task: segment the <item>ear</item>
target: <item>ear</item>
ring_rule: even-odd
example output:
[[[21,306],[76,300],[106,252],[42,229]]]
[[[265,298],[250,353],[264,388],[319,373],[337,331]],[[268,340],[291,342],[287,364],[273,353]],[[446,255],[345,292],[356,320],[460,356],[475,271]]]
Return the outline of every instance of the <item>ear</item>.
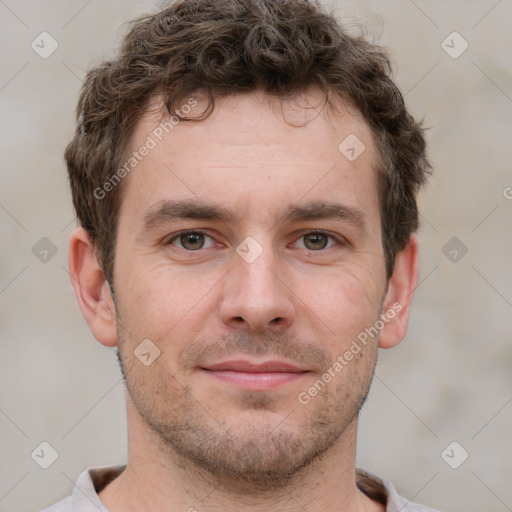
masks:
[[[414,233],[411,237],[408,244],[396,257],[394,270],[389,282],[383,305],[383,310],[384,320],[388,319],[380,333],[379,338],[379,348],[390,348],[396,346],[404,337],[407,331],[410,308],[414,291],[417,284],[418,276],[419,243],[417,237]]]
[[[115,316],[115,306],[111,294],[109,285],[95,255],[94,246],[87,232],[82,228],[77,228],[71,233],[69,244],[69,256],[68,260],[70,276],[81,311],[90,328],[91,332],[98,341],[106,346],[112,347],[117,345],[117,340]]]

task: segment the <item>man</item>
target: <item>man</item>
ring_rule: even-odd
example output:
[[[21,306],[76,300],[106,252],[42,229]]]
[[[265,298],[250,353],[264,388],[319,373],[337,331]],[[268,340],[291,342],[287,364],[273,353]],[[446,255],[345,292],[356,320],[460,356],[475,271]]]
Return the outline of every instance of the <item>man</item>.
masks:
[[[129,455],[127,465],[91,468],[80,476],[72,495],[46,511],[299,511],[430,511],[399,496],[391,483],[355,466],[358,415],[369,390],[379,348],[393,347],[404,338],[418,271],[418,214],[415,196],[430,169],[421,128],[406,111],[402,97],[389,76],[389,62],[381,49],[346,33],[320,5],[306,0],[181,0],[156,14],[135,21],[116,58],[88,72],[79,102],[77,132],[65,153],[76,212],[81,225],[70,238],[69,268],[80,307],[96,339],[106,346],[116,346],[126,386]]]

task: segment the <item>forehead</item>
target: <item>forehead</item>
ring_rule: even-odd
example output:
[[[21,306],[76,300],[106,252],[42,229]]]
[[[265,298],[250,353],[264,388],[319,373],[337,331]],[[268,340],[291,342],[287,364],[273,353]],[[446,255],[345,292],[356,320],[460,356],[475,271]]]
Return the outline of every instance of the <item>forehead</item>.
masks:
[[[358,134],[367,146],[373,146],[374,142],[370,128],[357,108],[332,91],[327,104],[324,91],[315,85],[306,90],[296,93],[291,99],[272,96],[259,89],[214,98],[214,107],[206,119],[193,121],[181,120],[166,111],[161,95],[155,94],[150,99],[132,134],[131,147],[144,143],[144,138],[151,134],[159,142],[169,134],[183,131],[184,124],[191,127],[199,134],[208,131],[210,141],[233,143],[240,139],[245,143],[244,136],[248,133],[260,140],[269,127],[279,130],[281,136],[297,140],[302,134],[311,137],[311,145],[326,136],[326,130],[330,131],[333,138],[325,139],[326,143],[336,142],[341,137],[351,134]],[[208,100],[204,92],[198,91],[183,98],[175,106],[175,112],[180,112],[191,118],[198,118],[208,106]],[[375,149],[370,147],[370,154]],[[179,124],[182,129],[176,130]],[[292,128],[303,128],[298,131]]]
[[[153,97],[144,115],[139,121],[132,136],[128,157],[146,146],[151,148],[127,177],[124,202],[137,196],[137,209],[142,210],[174,197],[195,197],[200,200],[215,199],[221,203],[239,201],[240,208],[246,211],[255,203],[261,209],[262,203],[269,207],[274,203],[282,211],[283,192],[294,196],[292,202],[296,203],[308,194],[308,199],[331,199],[334,194],[342,193],[345,202],[363,202],[368,207],[377,201],[375,176],[378,158],[370,128],[356,109],[339,98],[333,101],[332,106],[325,104],[325,96],[321,90],[313,88],[287,100],[268,96],[259,90],[215,99],[214,109],[206,119],[197,122],[181,121],[176,117],[162,116],[163,106],[161,96]],[[188,117],[200,117],[207,105],[207,98],[198,93],[183,99],[179,108]]]

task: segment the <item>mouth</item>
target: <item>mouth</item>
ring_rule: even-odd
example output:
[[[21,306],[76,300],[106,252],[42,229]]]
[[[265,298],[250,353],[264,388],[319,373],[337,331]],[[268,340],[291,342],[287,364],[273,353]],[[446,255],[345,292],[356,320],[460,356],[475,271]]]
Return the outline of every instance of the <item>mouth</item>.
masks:
[[[311,373],[309,370],[299,367],[284,361],[273,360],[260,363],[256,363],[245,360],[234,360],[230,361],[224,361],[199,368],[206,376],[243,389],[255,391],[266,391],[278,388],[298,381]]]

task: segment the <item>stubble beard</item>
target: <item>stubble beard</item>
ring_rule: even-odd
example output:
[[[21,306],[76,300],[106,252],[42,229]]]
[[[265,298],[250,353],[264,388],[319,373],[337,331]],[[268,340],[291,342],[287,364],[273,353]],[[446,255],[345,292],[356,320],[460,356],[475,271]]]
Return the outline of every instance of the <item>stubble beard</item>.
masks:
[[[162,356],[149,367],[145,367],[133,355],[133,344],[124,328],[117,303],[116,313],[119,324],[117,357],[130,400],[141,418],[170,462],[180,459],[182,465],[187,464],[198,473],[247,492],[261,492],[283,487],[305,473],[333,447],[351,424],[356,421],[368,395],[377,360],[377,340],[365,347],[366,356],[354,361],[307,404],[297,407],[297,403],[290,404],[290,411],[285,411],[273,392],[245,392],[238,405],[242,412],[251,411],[270,415],[270,411],[280,413],[278,422],[274,414],[271,421],[264,421],[260,427],[244,423],[238,426],[218,422],[202,403],[193,396],[193,391],[187,383],[179,383],[161,363]],[[190,365],[203,354],[235,353],[258,354],[278,354],[296,361],[314,360],[321,367],[328,366],[324,350],[314,344],[307,347],[282,334],[270,333],[263,339],[244,334],[228,336],[218,345],[194,344],[191,350],[185,349]],[[297,409],[300,419],[296,421]],[[355,446],[356,439],[351,440]]]
[[[159,379],[155,385],[147,386],[148,381],[137,374],[143,368],[137,368],[133,356],[126,365],[126,359],[118,350],[118,357],[131,400],[141,418],[157,439],[160,446],[172,460],[181,459],[182,463],[190,463],[199,474],[203,473],[228,487],[258,492],[268,491],[288,485],[297,477],[304,474],[332,448],[353,421],[357,421],[358,414],[368,394],[376,363],[376,356],[356,384],[344,382],[333,392],[320,393],[304,406],[310,409],[303,423],[292,424],[294,414],[292,410],[277,424],[267,424],[260,428],[245,424],[237,428],[233,425],[221,424],[206,411],[192,396],[191,390],[176,383],[173,377]],[[244,402],[244,409],[263,411],[274,410],[276,405],[271,393],[247,392]],[[171,408],[164,398],[173,396]],[[169,383],[176,384],[170,393]]]

